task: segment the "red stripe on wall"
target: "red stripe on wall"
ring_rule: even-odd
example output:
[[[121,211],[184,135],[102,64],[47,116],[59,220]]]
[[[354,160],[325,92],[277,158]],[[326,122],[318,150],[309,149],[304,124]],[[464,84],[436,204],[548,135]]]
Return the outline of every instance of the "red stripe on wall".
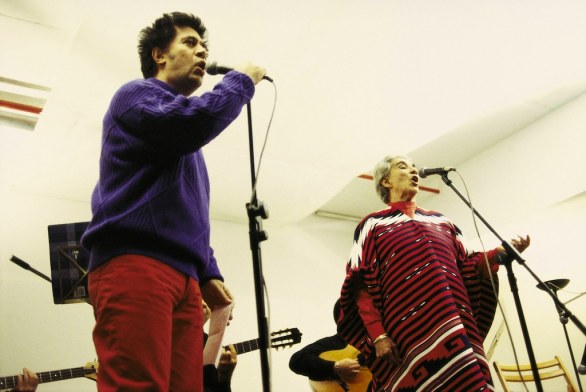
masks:
[[[30,113],[39,114],[41,113],[43,109],[38,107],[8,101],[0,100],[0,106],[20,111]]]

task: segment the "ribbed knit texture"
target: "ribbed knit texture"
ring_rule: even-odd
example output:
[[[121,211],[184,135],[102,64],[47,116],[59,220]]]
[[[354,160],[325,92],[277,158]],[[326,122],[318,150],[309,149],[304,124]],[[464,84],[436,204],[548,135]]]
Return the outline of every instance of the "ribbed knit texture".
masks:
[[[199,96],[186,97],[177,93],[167,84],[154,78],[132,81],[122,86],[116,93],[104,118],[99,180],[92,195],[92,219],[82,239],[82,243],[90,252],[90,271],[114,257],[123,254],[138,254],[155,258],[200,281],[222,278],[210,245],[209,202],[210,198],[208,174],[201,148],[222,132],[239,114],[242,108],[254,95],[254,84],[247,75],[230,71],[212,91]]]

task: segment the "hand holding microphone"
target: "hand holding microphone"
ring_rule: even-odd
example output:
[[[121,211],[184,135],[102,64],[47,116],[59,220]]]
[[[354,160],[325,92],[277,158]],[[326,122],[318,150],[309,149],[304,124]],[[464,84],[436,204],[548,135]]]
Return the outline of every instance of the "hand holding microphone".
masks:
[[[266,69],[255,65],[249,62],[247,62],[235,67],[235,70],[247,74],[253,80],[255,85],[265,78],[266,74]],[[271,82],[273,80],[267,79]]]
[[[253,81],[256,86],[259,82],[264,79],[273,82],[273,81],[270,77],[266,76],[266,69],[255,65],[250,62],[244,63],[234,68],[226,66],[218,65],[218,62],[213,61],[206,66],[206,72],[211,75],[225,74],[233,70],[243,73],[249,76]]]

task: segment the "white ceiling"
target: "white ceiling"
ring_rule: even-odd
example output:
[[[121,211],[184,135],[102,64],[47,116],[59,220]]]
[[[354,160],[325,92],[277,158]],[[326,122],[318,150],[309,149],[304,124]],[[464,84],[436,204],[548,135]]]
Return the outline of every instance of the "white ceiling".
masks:
[[[137,32],[162,13],[178,9],[200,15],[210,30],[211,58],[228,65],[250,60],[265,66],[276,85],[262,81],[251,104],[256,158],[258,159],[276,94],[276,108],[259,176],[258,195],[270,208],[269,223],[284,224],[297,221],[318,210],[356,217],[382,207],[373,194],[372,182],[356,177],[369,171],[378,160],[388,154],[408,154],[421,166],[456,166],[586,91],[585,2],[562,0],[492,0],[399,0],[307,0],[287,1],[249,0],[214,2],[205,1],[61,0],[0,0],[0,39],[4,49],[0,59],[0,75],[53,88],[34,133],[0,127],[0,172],[3,182],[24,191],[87,203],[96,180],[102,116],[114,90],[127,80],[140,77],[136,46]],[[245,204],[251,195],[246,111],[227,131],[204,149],[212,181],[212,213],[215,218],[245,221]],[[208,76],[200,92],[210,89],[220,77]]]

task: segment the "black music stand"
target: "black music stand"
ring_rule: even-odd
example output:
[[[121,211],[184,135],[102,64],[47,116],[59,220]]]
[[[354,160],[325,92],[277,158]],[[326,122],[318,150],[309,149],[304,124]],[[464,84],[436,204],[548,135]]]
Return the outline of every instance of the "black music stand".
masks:
[[[89,252],[81,246],[81,237],[87,227],[89,222],[77,222],[79,223],[57,224],[48,226],[48,232],[50,251],[51,276],[53,295],[54,304],[64,304],[85,302],[89,303],[89,299],[87,283],[87,271],[89,260]]]

